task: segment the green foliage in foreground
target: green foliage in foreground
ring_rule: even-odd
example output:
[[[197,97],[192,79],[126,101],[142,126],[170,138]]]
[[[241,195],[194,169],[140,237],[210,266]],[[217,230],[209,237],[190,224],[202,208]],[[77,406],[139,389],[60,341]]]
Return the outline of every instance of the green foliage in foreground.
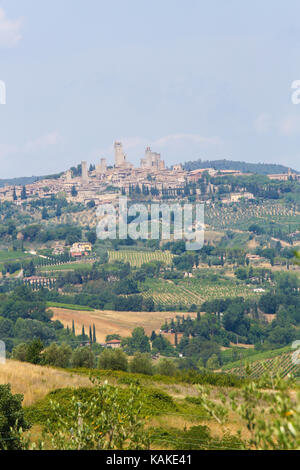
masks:
[[[98,387],[94,388],[81,387],[77,389],[69,388],[59,389],[49,393],[46,397],[35,404],[25,409],[25,413],[28,420],[33,423],[46,424],[49,419],[55,421],[56,417],[56,411],[51,408],[51,402],[56,402],[60,404],[60,414],[67,416],[73,399],[81,403],[89,403],[93,401],[99,392]],[[144,387],[140,387],[139,395],[134,399],[134,406],[140,404],[139,414],[141,417],[152,416],[167,412],[175,412],[177,407],[173,400],[169,395],[162,391],[152,387],[148,388]],[[131,391],[130,387],[135,386],[131,383],[129,388],[118,388],[118,402],[125,412],[131,396]],[[101,414],[101,408],[99,408],[95,415]],[[112,392],[115,387],[110,386]]]
[[[20,450],[22,447],[22,441],[21,432],[29,429],[30,425],[24,417],[24,412],[22,408],[22,404],[23,396],[19,394],[12,395],[10,385],[0,385],[0,450]]]
[[[232,436],[224,436],[222,439],[212,438],[207,426],[199,425],[198,426],[194,426],[189,429],[185,429],[181,430],[176,428],[168,428],[170,429],[158,428],[154,429],[151,434],[151,442],[154,444],[159,445],[165,448],[176,450],[238,450],[242,449],[242,442],[238,437]]]
[[[283,380],[279,374],[275,377],[271,377],[267,374],[258,382],[250,381],[243,387],[241,391],[236,391],[227,396],[221,393],[218,395],[218,403],[215,396],[212,401],[210,397],[211,391],[207,387],[199,386],[199,403],[220,426],[226,427],[226,422],[230,411],[236,412],[243,422],[250,434],[249,440],[244,443],[244,449],[265,450],[299,450],[300,444],[300,393],[299,391],[294,395],[291,391],[295,384],[290,380]],[[242,431],[239,431],[239,437]]]
[[[229,394],[224,390],[218,390],[205,386],[198,386],[199,396],[187,396],[184,402],[179,400],[175,402],[171,396],[161,390],[132,383],[127,388],[103,384],[92,379],[95,386],[90,388],[56,390],[35,405],[26,409],[26,417],[32,421],[43,425],[46,436],[50,436],[53,449],[145,449],[157,445],[161,448],[179,450],[244,450],[248,449],[259,450],[294,450],[300,447],[300,394],[291,393],[295,384],[279,377],[273,378],[267,375],[259,382],[249,381],[240,389],[235,389]],[[145,426],[148,418],[159,415],[163,417],[171,416],[184,416],[192,422],[198,422],[202,419],[216,421],[223,433],[220,438],[212,437],[207,426],[198,424],[184,429],[162,426],[149,428]],[[238,415],[242,422],[241,427],[235,434],[228,426],[228,416],[233,412]],[[242,432],[246,428],[250,436],[242,438]]]
[[[231,390],[201,385],[195,387],[199,394],[175,400],[168,394],[160,389],[142,385],[135,374],[124,374],[118,379],[123,386],[112,385],[91,377],[92,387],[70,388],[56,390],[50,393],[43,399],[23,411],[21,407],[22,396],[11,394],[9,385],[0,387],[0,443],[3,449],[7,449],[7,442],[12,443],[10,449],[26,449],[30,447],[28,438],[24,438],[23,431],[29,428],[28,422],[42,425],[44,442],[38,441],[39,448],[45,448],[45,441],[52,449],[63,450],[111,450],[148,449],[158,444],[158,448],[180,450],[297,450],[300,445],[300,393],[295,392],[295,385],[292,381],[266,375],[259,382],[247,381],[241,387]],[[201,420],[215,420],[222,433],[220,437],[212,437],[207,425],[200,425]],[[188,428],[175,428],[168,424],[168,416],[175,419],[180,417],[195,425]],[[228,426],[229,417],[232,411],[242,425],[236,432]],[[149,427],[146,422],[152,417],[156,418]],[[31,444],[32,450],[38,446],[36,442]],[[248,436],[242,435],[248,429]]]
[[[149,436],[144,427],[144,415],[142,409],[145,399],[139,387],[131,387],[126,390],[109,385],[107,383],[101,384],[94,382],[94,388],[88,390],[81,389],[78,395],[77,391],[68,390],[63,393],[58,391],[48,405],[48,417],[43,433],[51,439],[52,448],[61,450],[132,450],[149,448]]]

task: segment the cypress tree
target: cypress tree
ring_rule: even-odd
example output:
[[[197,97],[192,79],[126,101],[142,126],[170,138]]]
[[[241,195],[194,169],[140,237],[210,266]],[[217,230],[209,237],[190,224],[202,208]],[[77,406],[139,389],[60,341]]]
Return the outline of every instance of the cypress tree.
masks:
[[[45,220],[49,219],[49,215],[46,207],[44,207],[42,211],[42,219]]]
[[[75,186],[72,186],[71,193],[72,197],[76,197],[78,193]]]
[[[93,324],[93,343],[96,343],[96,333],[95,324]]]
[[[26,200],[27,198],[26,188],[24,185],[22,188],[21,194],[21,198],[22,200]]]

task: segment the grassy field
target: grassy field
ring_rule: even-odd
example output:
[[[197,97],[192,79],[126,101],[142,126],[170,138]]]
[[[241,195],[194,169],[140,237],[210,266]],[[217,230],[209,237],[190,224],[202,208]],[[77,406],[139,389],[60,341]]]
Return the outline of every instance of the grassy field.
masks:
[[[166,319],[176,318],[179,313],[173,312],[130,312],[104,311],[96,310],[92,312],[90,311],[69,310],[62,308],[52,307],[51,310],[54,314],[53,320],[59,320],[67,327],[72,328],[72,321],[74,320],[76,334],[81,334],[83,324],[86,331],[95,323],[97,340],[99,342],[105,342],[105,339],[108,334],[118,334],[125,337],[130,336],[134,328],[142,326],[149,336],[154,329],[157,333]],[[190,312],[190,317],[194,318],[196,314]],[[180,315],[184,314],[181,311]]]
[[[242,284],[236,283],[232,280],[226,279],[219,280],[216,282],[193,278],[189,278],[180,281],[176,281],[157,279],[147,279],[145,285],[148,290],[142,293],[145,298],[152,297],[156,305],[161,305],[165,306],[170,305],[176,305],[185,307],[189,307],[193,304],[200,305],[205,301],[214,299],[215,298],[222,298],[240,296],[247,298],[255,295],[253,291],[248,287]]]
[[[11,384],[13,393],[22,393],[24,396],[24,405],[27,406],[44,397],[49,391],[70,386],[74,387],[85,386],[89,385],[89,381],[87,377],[76,375],[71,375],[67,372],[39,366],[27,363],[24,363],[11,360],[7,360],[6,364],[0,366],[0,384]]]
[[[71,400],[74,395],[79,400],[92,398],[94,394],[93,386],[88,378],[91,374],[98,377],[101,383],[105,381],[110,385],[118,387],[125,407],[129,384],[138,382],[142,397],[141,417],[145,417],[145,425],[151,436],[151,449],[156,450],[170,449],[179,450],[206,450],[220,450],[241,449],[242,441],[246,444],[251,436],[245,421],[241,420],[236,411],[229,410],[226,418],[226,422],[222,424],[213,419],[199,401],[198,385],[179,380],[173,377],[159,376],[148,376],[140,374],[130,374],[126,372],[82,369],[76,370],[61,370],[8,360],[6,365],[0,366],[0,384],[10,383],[13,393],[22,393],[24,397],[25,416],[33,426],[27,434],[31,442],[36,442],[41,439],[44,426],[48,418],[53,416],[52,400],[59,403],[64,416],[68,412]],[[244,398],[239,388],[225,386],[207,385],[211,398],[215,405],[220,404],[220,391],[227,401],[234,391],[238,396],[239,404],[243,403]],[[264,418],[267,422],[274,418],[266,408],[266,403],[263,401],[257,404],[258,413],[264,413]],[[43,435],[44,450],[51,449],[51,441]],[[290,394],[295,396],[295,391],[291,389]]]
[[[191,449],[190,445],[192,441],[194,449],[217,448],[240,448],[237,439],[222,440],[223,430],[218,424],[211,420],[206,411],[195,401],[198,394],[197,385],[176,382],[167,378],[158,378],[154,382],[150,376],[137,375],[143,395],[143,403],[147,414],[146,427],[150,430],[152,437],[151,449],[177,449],[179,444],[184,448]],[[58,400],[63,408],[69,402],[67,397],[72,394],[80,387],[82,391],[86,389],[93,393],[92,386],[88,376],[90,372],[60,370],[8,360],[6,365],[0,367],[0,384],[11,383],[13,393],[24,393],[24,403],[26,416],[33,425],[29,433],[29,437],[32,442],[41,438],[43,427],[51,410],[50,400]],[[122,387],[125,397],[129,382],[134,376],[127,373],[112,373],[108,371],[98,371],[102,382],[106,380],[110,385]],[[236,415],[229,415],[228,422],[232,435],[244,425]],[[222,392],[227,395],[231,392],[232,388],[223,387]],[[242,438],[248,438],[248,431],[243,427],[242,432]],[[45,449],[51,448],[51,444],[44,437]],[[50,393],[54,390],[58,391],[54,397]],[[218,388],[212,387],[217,397]]]
[[[168,265],[172,264],[173,255],[168,251],[145,251],[123,250],[118,251],[109,251],[109,262],[118,261],[128,262],[132,266],[137,267],[141,267],[142,263],[147,263],[153,261],[159,261],[163,262]]]
[[[65,263],[60,265],[46,266],[42,266],[39,268],[41,272],[45,273],[49,272],[53,272],[66,271],[78,269],[83,269],[91,267],[91,263],[77,262],[73,262],[75,263]]]
[[[31,254],[20,251],[8,251],[0,250],[0,262],[12,261],[17,260],[24,259],[32,256]]]
[[[32,255],[28,253],[25,253],[21,251],[10,251],[0,250],[0,272],[3,268],[5,263],[8,262],[13,262],[22,261],[26,259],[32,258]]]

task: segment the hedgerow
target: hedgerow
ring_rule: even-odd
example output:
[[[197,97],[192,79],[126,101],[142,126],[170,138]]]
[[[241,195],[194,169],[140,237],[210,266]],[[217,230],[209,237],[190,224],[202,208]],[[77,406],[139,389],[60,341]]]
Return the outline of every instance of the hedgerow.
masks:
[[[25,408],[25,414],[27,418],[31,423],[46,424],[47,420],[51,418],[54,419],[53,412],[51,405],[51,401],[55,401],[59,403],[63,413],[67,411],[73,397],[79,402],[86,403],[90,402],[97,392],[94,388],[80,387],[82,388],[70,388],[58,389],[51,392],[43,399],[29,407]],[[142,405],[141,412],[141,416],[152,416],[167,412],[177,412],[177,407],[172,398],[166,393],[160,390],[153,388],[140,387],[141,389],[141,401]],[[122,405],[126,408],[126,404],[129,396],[129,388],[118,388],[118,397]]]
[[[229,374],[211,372],[207,370],[200,372],[191,369],[187,371],[177,371],[174,376],[167,376],[155,374],[151,376],[147,375],[127,372],[120,371],[100,370],[80,368],[81,369],[63,369],[69,372],[101,378],[112,377],[118,379],[119,383],[128,384],[138,384],[142,383],[146,384],[150,384],[154,382],[168,384],[184,383],[193,384],[203,384],[214,385],[222,387],[235,387],[239,388],[248,380]]]

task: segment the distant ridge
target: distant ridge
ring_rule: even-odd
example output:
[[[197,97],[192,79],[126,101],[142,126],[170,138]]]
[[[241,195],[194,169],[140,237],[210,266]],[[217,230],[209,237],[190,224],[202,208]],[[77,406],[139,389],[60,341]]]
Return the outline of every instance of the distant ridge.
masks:
[[[17,186],[29,184],[33,183],[42,178],[40,177],[33,176],[31,177],[22,177],[7,179],[0,179],[0,187],[4,187],[6,185],[13,186]]]
[[[20,177],[8,179],[0,179],[0,187],[4,187],[5,185],[14,186],[21,186],[29,184],[31,184],[40,180],[51,179],[56,179],[60,177],[63,173],[63,172],[59,173],[45,176],[40,176],[24,177]]]
[[[197,170],[195,169],[213,168],[217,170],[238,170],[244,173],[254,173],[264,175],[271,174],[288,173],[288,167],[279,164],[259,163],[249,163],[238,161],[233,161],[224,159],[220,160],[203,161],[200,159],[196,161],[190,161],[183,164],[183,168],[188,171]],[[297,173],[297,171],[293,170]]]

